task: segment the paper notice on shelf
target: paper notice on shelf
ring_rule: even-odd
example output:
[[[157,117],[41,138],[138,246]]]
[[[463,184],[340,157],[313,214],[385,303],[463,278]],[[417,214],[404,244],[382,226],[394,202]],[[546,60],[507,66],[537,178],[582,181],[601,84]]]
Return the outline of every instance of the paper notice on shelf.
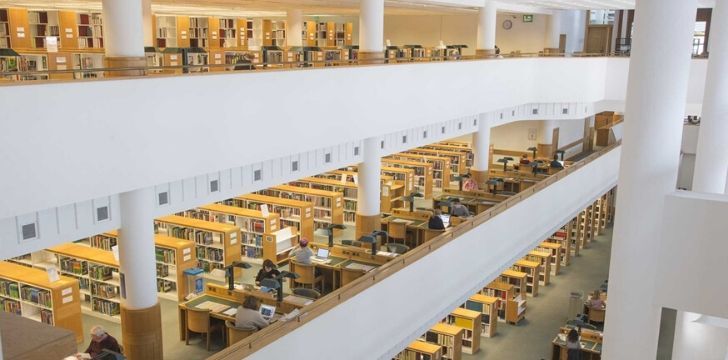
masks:
[[[73,38],[73,34],[66,34],[65,37],[68,38]]]
[[[347,179],[346,175],[342,175],[341,180],[341,184],[346,184],[347,180]]]
[[[183,260],[183,261],[187,261],[191,260],[191,255],[184,255]]]
[[[354,175],[353,176],[353,180],[356,186],[357,185],[358,187],[358,175],[356,174]]]
[[[215,59],[220,59],[222,58],[222,54],[217,53],[215,56],[214,55]]]
[[[73,296],[67,296],[65,297],[64,297],[62,301],[63,301],[63,304],[65,304],[69,303],[73,301]]]
[[[269,215],[269,210],[267,204],[262,204],[261,206],[260,204],[260,209],[264,217],[268,217]]]
[[[16,31],[20,33],[20,32],[24,32],[25,31],[24,27],[16,27]]]
[[[66,65],[57,65],[56,70],[65,70],[67,69]]]
[[[112,253],[114,257],[114,258],[118,263],[119,259],[119,249],[118,245],[115,245],[111,247]]]
[[[18,38],[25,38],[25,33],[23,32],[18,32],[17,35]]]
[[[72,294],[72,288],[68,287],[70,288],[66,288],[62,290],[62,296],[66,296]]]
[[[58,271],[56,267],[54,266],[50,266],[46,269],[49,281],[50,282],[52,283],[61,279]]]
[[[66,57],[60,56],[58,57],[56,57],[56,63],[59,64],[65,64],[66,62]]]
[[[170,60],[177,60],[178,56],[176,55],[170,55]]]
[[[65,33],[71,33],[71,34],[73,33],[73,29],[71,28],[65,28]]]
[[[230,243],[230,245],[234,245],[237,244],[237,238],[231,238]]]
[[[183,254],[190,254],[191,252],[191,248],[184,248],[183,250]]]
[[[175,61],[171,61],[170,64],[170,66],[176,66],[179,64]]]

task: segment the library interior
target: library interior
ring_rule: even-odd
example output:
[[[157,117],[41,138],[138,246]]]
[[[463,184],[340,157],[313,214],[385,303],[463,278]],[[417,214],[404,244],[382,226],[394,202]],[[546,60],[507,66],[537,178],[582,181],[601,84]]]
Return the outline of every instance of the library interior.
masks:
[[[538,359],[728,359],[728,283],[724,276],[728,250],[723,227],[728,214],[728,8],[727,0],[201,0],[0,0],[0,190],[0,360],[7,359],[395,359],[399,360]]]

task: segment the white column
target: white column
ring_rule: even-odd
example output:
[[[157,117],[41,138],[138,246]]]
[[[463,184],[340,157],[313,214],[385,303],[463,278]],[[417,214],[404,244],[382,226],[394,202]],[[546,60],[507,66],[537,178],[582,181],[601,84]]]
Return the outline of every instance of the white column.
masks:
[[[293,9],[287,11],[287,34],[286,38],[287,44],[290,47],[296,46],[297,47],[303,46],[302,32],[303,30],[303,11],[299,9]]]
[[[126,298],[122,298],[122,304],[126,309],[133,310],[144,309],[154,306],[157,302],[156,271],[154,236],[154,214],[155,194],[152,188],[132,191],[120,194],[120,204],[121,226],[119,230],[119,258],[120,272],[124,275]]]
[[[605,325],[603,359],[654,359],[656,354],[660,315],[660,309],[655,305],[653,284],[656,277],[655,269],[659,259],[648,255],[661,246],[658,234],[662,231],[662,212],[665,195],[675,191],[678,170],[682,131],[691,59],[690,55],[696,10],[696,0],[667,1],[659,0],[636,0],[636,23],[639,28],[635,35],[629,71],[622,151],[619,176],[616,214],[609,279],[609,307],[618,311],[607,311]]]
[[[682,311],[678,311],[676,320],[672,359],[678,360],[701,359],[715,359],[717,360],[728,359],[728,331],[725,319],[713,318],[689,312]]]
[[[360,0],[359,43],[359,51],[368,53],[375,52],[383,52],[384,36],[383,32],[384,20],[384,0]]]
[[[557,126],[557,122],[554,120],[542,120],[539,125],[538,140],[539,144],[549,145],[553,144],[553,131]]]
[[[566,44],[566,51],[569,53],[582,52],[584,47],[584,40],[586,29],[586,11],[582,10],[572,10],[567,13],[569,14],[568,19],[569,23],[566,32],[567,37]]]
[[[710,41],[713,45],[708,62],[705,88],[697,146],[693,185],[692,190],[697,192],[716,193],[723,193],[726,188],[726,180],[725,173],[728,166],[728,27],[728,20],[721,16],[728,16],[728,5],[723,1],[716,1],[713,13],[710,36]]]
[[[154,47],[155,43],[154,37],[155,30],[153,27],[153,23],[152,19],[153,17],[151,5],[151,0],[142,0],[142,11],[143,31],[144,41],[143,39],[144,46]]]
[[[486,0],[484,6],[479,11],[479,17],[476,50],[494,50],[496,44],[497,10],[496,3],[492,0]]]
[[[560,10],[553,10],[553,13],[548,18],[546,36],[546,48],[555,49],[559,48],[560,37],[561,33],[562,13]]]
[[[489,122],[486,114],[480,114],[478,131],[473,134],[473,152],[474,156],[472,170],[474,171],[487,172],[489,168],[490,130],[490,122]]]
[[[363,161],[358,166],[358,182],[357,205],[357,214],[363,216],[371,216],[380,214],[380,198],[381,166],[381,147],[379,138],[366,138],[363,144]]]
[[[142,0],[102,0],[102,12],[104,29],[104,41],[105,53],[107,57],[144,57],[144,27],[142,17]]]

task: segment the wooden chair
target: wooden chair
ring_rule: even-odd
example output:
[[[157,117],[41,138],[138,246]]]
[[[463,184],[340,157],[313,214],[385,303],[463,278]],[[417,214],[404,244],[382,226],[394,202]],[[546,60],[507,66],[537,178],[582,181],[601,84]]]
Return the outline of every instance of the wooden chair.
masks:
[[[387,231],[389,238],[393,240],[393,242],[397,242],[399,239],[404,245],[406,238],[407,224],[403,222],[390,221],[387,226]]]
[[[210,334],[214,331],[219,330],[225,339],[225,333],[221,324],[213,324],[211,321],[209,309],[199,309],[191,307],[187,307],[186,326],[186,332],[185,341],[186,345],[189,345],[190,332],[198,333],[206,335],[206,349],[210,351]]]
[[[349,269],[345,267],[341,267],[341,277],[340,281],[342,287],[362,276],[365,274],[365,271],[361,269]]]
[[[225,324],[227,332],[227,342],[226,346],[228,347],[233,344],[255,333],[258,329],[254,327],[246,328],[236,328],[233,322],[229,321],[226,321]]]
[[[604,309],[590,307],[589,309],[588,316],[588,322],[591,323],[603,323],[605,320],[605,314],[606,310]]]
[[[299,263],[291,259],[291,266],[292,272],[299,275],[299,278],[295,279],[291,279],[291,288],[298,287],[299,284],[303,287],[309,286],[314,289],[317,283],[320,283],[320,289],[323,290],[323,285],[324,277],[320,275],[318,276],[315,275],[315,265],[308,265]]]
[[[423,242],[429,241],[430,240],[446,232],[446,230],[442,230],[426,229],[424,233],[424,237]]]

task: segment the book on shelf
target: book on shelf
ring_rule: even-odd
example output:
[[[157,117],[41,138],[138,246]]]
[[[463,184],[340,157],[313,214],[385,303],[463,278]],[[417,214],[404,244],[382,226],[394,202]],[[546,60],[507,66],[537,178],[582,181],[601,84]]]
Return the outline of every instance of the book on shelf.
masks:
[[[119,287],[112,285],[102,283],[93,282],[91,285],[91,294],[96,297],[107,299],[114,299],[118,297],[119,293]]]
[[[0,306],[2,306],[2,310],[5,312],[10,313],[17,315],[21,315],[22,314],[20,302],[15,300],[10,299],[0,298]]]
[[[174,250],[157,247],[155,249],[155,253],[156,261],[158,262],[162,262],[166,264],[170,264],[174,265],[176,263],[175,252]]]
[[[107,281],[112,279],[114,270],[113,268],[101,265],[90,264],[88,269],[90,277],[95,280]]]
[[[21,298],[26,301],[47,307],[52,307],[52,299],[51,294],[48,290],[40,289],[34,287],[28,286],[21,286]]]
[[[115,302],[103,299],[97,298],[92,298],[92,309],[97,312],[111,316],[116,316],[120,314],[120,304]]]
[[[1,295],[18,299],[20,298],[19,288],[17,283],[9,281],[4,280],[0,280],[0,295]]]
[[[175,291],[176,289],[176,283],[165,279],[157,279],[157,291],[160,292],[167,293],[165,292]]]

